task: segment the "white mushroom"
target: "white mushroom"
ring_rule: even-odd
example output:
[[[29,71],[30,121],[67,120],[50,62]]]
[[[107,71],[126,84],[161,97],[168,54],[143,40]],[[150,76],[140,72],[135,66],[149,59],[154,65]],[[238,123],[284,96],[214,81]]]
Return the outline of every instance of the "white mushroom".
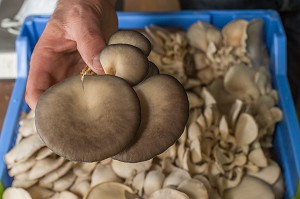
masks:
[[[266,199],[275,199],[275,195],[272,191],[271,187],[262,181],[256,178],[248,176],[244,176],[240,184],[234,188],[230,189],[224,193],[224,199],[242,199],[240,198],[247,199],[261,198]]]
[[[190,179],[191,178],[190,174],[186,171],[182,169],[176,169],[176,170],[170,173],[165,179],[164,184],[163,182],[163,187],[175,186],[175,187],[179,185],[182,181],[186,179]]]
[[[56,191],[64,191],[68,189],[70,187],[71,187],[74,182],[76,178],[76,175],[72,172],[70,172],[68,173],[61,178],[55,182],[53,184],[53,190]]]
[[[146,172],[144,171],[142,171],[138,173],[133,179],[132,186],[134,189],[138,191],[138,195],[141,196],[144,194],[144,188],[143,190],[146,174]]]
[[[189,198],[186,194],[176,190],[168,188],[163,188],[165,189],[161,189],[156,191],[150,195],[148,199],[168,199],[166,198],[171,199],[189,199]]]
[[[52,198],[51,196],[51,199],[79,199],[78,196],[71,192],[67,191],[63,191],[63,192],[55,194]]]
[[[162,187],[165,177],[163,173],[161,171],[157,170],[152,170],[151,172],[150,170],[146,176],[144,183],[144,189],[145,195],[149,195],[154,192],[158,190]]]
[[[187,37],[189,41],[190,45],[203,51],[204,52],[206,52],[208,47],[209,42],[213,42],[214,44],[218,46],[220,43],[222,39],[222,35],[220,31],[215,27],[210,24],[201,21],[197,21],[199,22],[194,23],[189,29],[187,33]]]
[[[53,152],[47,147],[43,147],[45,148],[40,149],[37,154],[36,156],[36,160],[41,160],[53,154]]]
[[[27,159],[32,155],[38,150],[44,146],[45,146],[44,142],[41,140],[38,134],[34,134],[34,135],[24,139],[11,150],[5,155],[5,161],[8,166],[10,166],[17,162],[23,161]]]
[[[280,175],[280,168],[277,163],[270,159],[269,160],[269,165],[266,167],[261,169],[260,171],[256,172],[248,172],[247,174],[249,175],[260,179],[271,185],[272,185],[279,179]]]
[[[182,192],[183,192],[188,195],[190,199],[209,199],[208,192],[204,184],[200,181],[196,179],[189,179],[185,180],[181,183],[179,185],[177,189]]]
[[[91,185],[92,187],[98,184],[106,182],[121,182],[122,180],[116,175],[111,167],[111,165],[106,165],[98,164],[92,174],[91,183]]]
[[[73,168],[73,170],[74,174],[78,176],[78,177],[82,177],[89,176],[90,174],[95,168],[97,164],[96,162],[89,163],[83,162],[78,164]]]
[[[28,191],[32,198],[33,199],[49,198],[55,194],[56,193],[51,190],[38,186],[34,186],[30,188],[29,187]]]
[[[32,198],[29,193],[25,190],[21,188],[16,188],[10,187],[12,188],[7,188],[4,192],[2,197],[4,198],[2,199],[32,199]]]
[[[23,162],[18,163],[13,165],[11,169],[10,169],[8,173],[9,173],[10,176],[15,176],[24,172],[25,172],[31,168],[32,168],[32,167],[36,162],[34,157],[32,157],[27,160]]]
[[[108,182],[106,183],[99,184],[90,189],[89,191],[84,198],[85,199],[99,199],[97,198],[106,199],[126,199],[128,198],[127,195],[131,195],[132,198],[133,192],[131,188],[125,185],[119,183],[113,182]]]
[[[136,163],[129,163],[121,162],[117,160],[113,160],[111,165],[114,172],[120,177],[126,179],[126,178],[130,178],[134,176],[138,173],[142,171],[146,171],[149,170],[152,164],[152,159],[147,161]]]
[[[48,157],[48,158],[38,161],[37,162],[32,168],[29,173],[29,180],[32,180],[37,179],[47,174],[56,169],[63,164],[64,160],[65,159],[61,157],[57,158],[58,159],[52,157]]]
[[[251,151],[250,150],[249,156],[249,160],[256,165],[260,167],[266,167],[268,164],[267,160],[262,149],[261,148],[257,148],[255,149]]]
[[[40,183],[45,184],[52,183],[57,180],[63,176],[73,167],[74,163],[70,161],[66,162],[60,167],[47,174],[41,179],[40,178]]]
[[[251,143],[257,138],[258,134],[258,127],[255,121],[252,116],[246,113],[242,113],[238,119],[235,129],[235,135],[237,143],[238,146],[242,146],[247,145]]]

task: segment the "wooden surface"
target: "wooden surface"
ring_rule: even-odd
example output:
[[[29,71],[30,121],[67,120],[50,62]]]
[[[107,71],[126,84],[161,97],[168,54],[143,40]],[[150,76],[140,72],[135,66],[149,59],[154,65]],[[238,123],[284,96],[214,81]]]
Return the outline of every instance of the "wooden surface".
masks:
[[[10,98],[11,94],[14,84],[15,81],[13,80],[0,80],[0,129],[2,129],[3,121],[5,117],[6,112]]]

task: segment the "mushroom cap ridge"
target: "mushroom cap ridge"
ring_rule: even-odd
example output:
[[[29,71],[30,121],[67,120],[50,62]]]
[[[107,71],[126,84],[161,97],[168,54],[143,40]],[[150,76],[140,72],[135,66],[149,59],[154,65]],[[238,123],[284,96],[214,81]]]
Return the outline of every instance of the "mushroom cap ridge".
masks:
[[[37,130],[41,138],[49,148],[59,155],[74,161],[82,161],[86,162],[99,161],[112,156],[123,150],[130,142],[135,135],[140,123],[140,109],[139,100],[133,89],[122,78],[107,75],[101,76],[86,76],[82,84],[80,76],[71,77],[58,84],[51,87],[40,97],[36,109],[36,124]]]

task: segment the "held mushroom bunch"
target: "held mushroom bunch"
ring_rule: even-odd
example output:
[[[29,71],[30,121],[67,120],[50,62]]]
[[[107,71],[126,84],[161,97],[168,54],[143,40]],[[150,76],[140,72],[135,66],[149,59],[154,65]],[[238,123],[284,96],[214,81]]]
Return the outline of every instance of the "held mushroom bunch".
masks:
[[[111,36],[106,48],[100,53],[100,60],[106,75],[94,76],[86,76],[81,80],[80,76],[73,76],[50,88],[40,97],[36,109],[36,123],[37,131],[47,146],[57,154],[73,161],[84,161],[89,162],[102,160],[112,156],[116,159],[127,162],[137,162],[151,159],[165,150],[177,140],[182,133],[188,117],[188,100],[184,88],[176,79],[169,75],[160,75],[155,65],[148,61],[147,57],[151,50],[151,45],[147,38],[137,31],[120,31]]]

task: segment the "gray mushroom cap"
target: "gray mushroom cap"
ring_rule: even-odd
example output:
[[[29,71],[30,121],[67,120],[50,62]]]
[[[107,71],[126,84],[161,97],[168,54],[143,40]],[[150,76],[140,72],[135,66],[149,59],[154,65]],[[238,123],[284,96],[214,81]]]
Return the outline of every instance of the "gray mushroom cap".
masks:
[[[133,30],[122,30],[115,33],[111,36],[109,40],[108,45],[115,44],[127,44],[132,45],[142,50],[145,55],[147,56],[150,54],[151,50],[151,44],[149,40],[141,33]]]
[[[126,162],[136,162],[148,160],[163,152],[174,143],[180,137],[184,130],[185,125],[188,119],[189,107],[188,99],[185,91],[182,85],[174,78],[168,75],[156,75],[147,79],[142,83],[134,87],[135,90],[139,98],[141,106],[141,123],[137,134],[133,142],[130,143],[129,147],[112,158]]]
[[[47,90],[39,99],[36,109],[36,125],[38,133],[47,146],[57,154],[73,161],[84,161],[89,162],[102,160],[118,153],[126,147],[135,135],[140,123],[140,109],[139,100],[133,89],[121,78],[108,75],[102,76],[86,76],[82,84],[80,76],[71,77]]]

